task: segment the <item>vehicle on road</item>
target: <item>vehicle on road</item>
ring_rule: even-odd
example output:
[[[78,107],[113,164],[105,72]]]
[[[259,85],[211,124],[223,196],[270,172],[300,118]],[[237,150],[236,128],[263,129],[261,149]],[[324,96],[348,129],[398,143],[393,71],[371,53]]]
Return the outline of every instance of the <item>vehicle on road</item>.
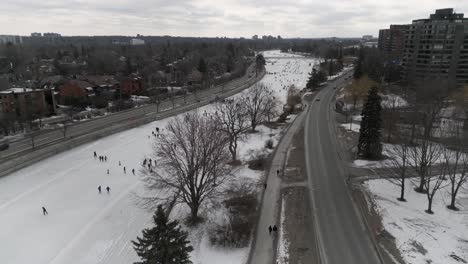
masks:
[[[317,98],[316,101],[320,101],[320,98]]]
[[[5,150],[9,148],[9,141],[6,139],[0,139],[0,151],[1,151]]]

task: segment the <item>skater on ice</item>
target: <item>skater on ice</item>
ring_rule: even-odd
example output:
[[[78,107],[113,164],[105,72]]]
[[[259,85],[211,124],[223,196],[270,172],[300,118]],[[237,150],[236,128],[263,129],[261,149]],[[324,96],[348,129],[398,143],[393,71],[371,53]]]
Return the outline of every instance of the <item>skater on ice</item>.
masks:
[[[43,215],[48,215],[48,212],[44,206],[42,207]]]
[[[101,186],[98,186],[98,193],[101,194],[101,190],[102,192],[101,187]]]
[[[132,174],[135,175],[135,171],[136,170],[132,169]]]
[[[95,150],[94,152],[94,158],[98,157],[97,156],[97,154]]]
[[[107,193],[109,194],[110,192],[110,187],[108,185],[106,188]]]
[[[126,175],[126,167],[124,165],[123,170]]]

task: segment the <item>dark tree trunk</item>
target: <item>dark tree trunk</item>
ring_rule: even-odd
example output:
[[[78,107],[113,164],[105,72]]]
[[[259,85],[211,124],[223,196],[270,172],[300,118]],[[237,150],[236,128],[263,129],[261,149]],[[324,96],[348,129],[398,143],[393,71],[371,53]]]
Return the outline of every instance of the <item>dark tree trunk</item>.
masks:
[[[404,202],[407,200],[404,198],[405,186],[405,179],[403,178],[401,186],[401,190],[400,197],[398,199],[399,201]]]
[[[426,211],[425,212],[429,214],[433,214],[432,207],[432,201],[433,197],[430,197],[428,200],[428,207]]]

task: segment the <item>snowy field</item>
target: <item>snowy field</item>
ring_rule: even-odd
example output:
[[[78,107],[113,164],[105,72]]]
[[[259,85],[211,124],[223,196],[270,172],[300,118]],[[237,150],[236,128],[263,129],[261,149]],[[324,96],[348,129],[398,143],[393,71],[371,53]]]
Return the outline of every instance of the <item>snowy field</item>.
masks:
[[[396,238],[396,245],[402,254],[407,264],[425,264],[430,263],[439,264],[458,264],[468,262],[468,190],[461,190],[459,196],[458,205],[461,210],[457,212],[446,209],[446,205],[450,203],[450,191],[449,187],[439,190],[434,199],[433,209],[434,213],[432,216],[424,212],[427,207],[427,199],[425,194],[419,194],[414,191],[410,182],[408,181],[407,189],[405,195],[407,202],[398,202],[396,198],[398,197],[400,191],[398,186],[392,184],[385,180],[373,180],[367,182],[365,185],[373,195],[373,198],[377,205],[377,209],[383,218],[383,224],[385,229]],[[465,261],[457,260],[458,257]]]
[[[138,178],[138,170],[143,159],[152,152],[152,144],[155,139],[150,134],[156,127],[164,128],[170,118],[168,118],[104,138],[59,154],[0,179],[0,263],[17,264],[32,263],[37,264],[54,263],[58,264],[131,263],[138,260],[130,242],[141,234],[141,230],[150,223],[152,213],[135,206],[135,194],[144,190]],[[267,63],[266,68],[268,73],[262,81],[273,89],[276,95],[282,102],[286,101],[286,89],[291,83],[300,88],[304,86],[315,60],[302,58],[296,55],[282,54],[278,51],[269,51],[264,53]],[[204,229],[200,228],[191,232],[190,237],[195,250],[192,254],[193,263],[214,264],[239,264],[244,263],[248,253],[248,248],[227,251],[211,247],[206,239]],[[270,129],[260,125],[256,134],[249,134],[249,138],[240,145],[240,157],[244,161],[255,152],[264,151],[264,142],[272,135],[276,145],[280,135],[280,129]],[[248,169],[244,164],[236,168],[236,176],[257,180],[262,174]],[[107,156],[108,162],[101,162],[93,158],[94,150],[99,155]],[[185,217],[182,211],[173,213],[172,218]],[[41,206],[47,207],[49,215],[42,216]],[[210,111],[211,106],[206,106],[198,111]],[[100,184],[104,193],[99,194],[97,188]],[[111,187],[109,195],[104,190],[107,186]],[[267,59],[280,56],[289,58],[281,59]],[[131,173],[134,168],[137,175]],[[125,174],[122,167],[126,167]]]

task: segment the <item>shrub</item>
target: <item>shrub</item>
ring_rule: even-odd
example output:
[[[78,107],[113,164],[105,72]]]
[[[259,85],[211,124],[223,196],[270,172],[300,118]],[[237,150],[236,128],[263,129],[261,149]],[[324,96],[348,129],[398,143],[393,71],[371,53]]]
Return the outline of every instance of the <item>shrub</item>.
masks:
[[[269,149],[273,149],[274,147],[274,143],[272,139],[267,139],[269,140],[266,140],[265,144],[265,148]]]

